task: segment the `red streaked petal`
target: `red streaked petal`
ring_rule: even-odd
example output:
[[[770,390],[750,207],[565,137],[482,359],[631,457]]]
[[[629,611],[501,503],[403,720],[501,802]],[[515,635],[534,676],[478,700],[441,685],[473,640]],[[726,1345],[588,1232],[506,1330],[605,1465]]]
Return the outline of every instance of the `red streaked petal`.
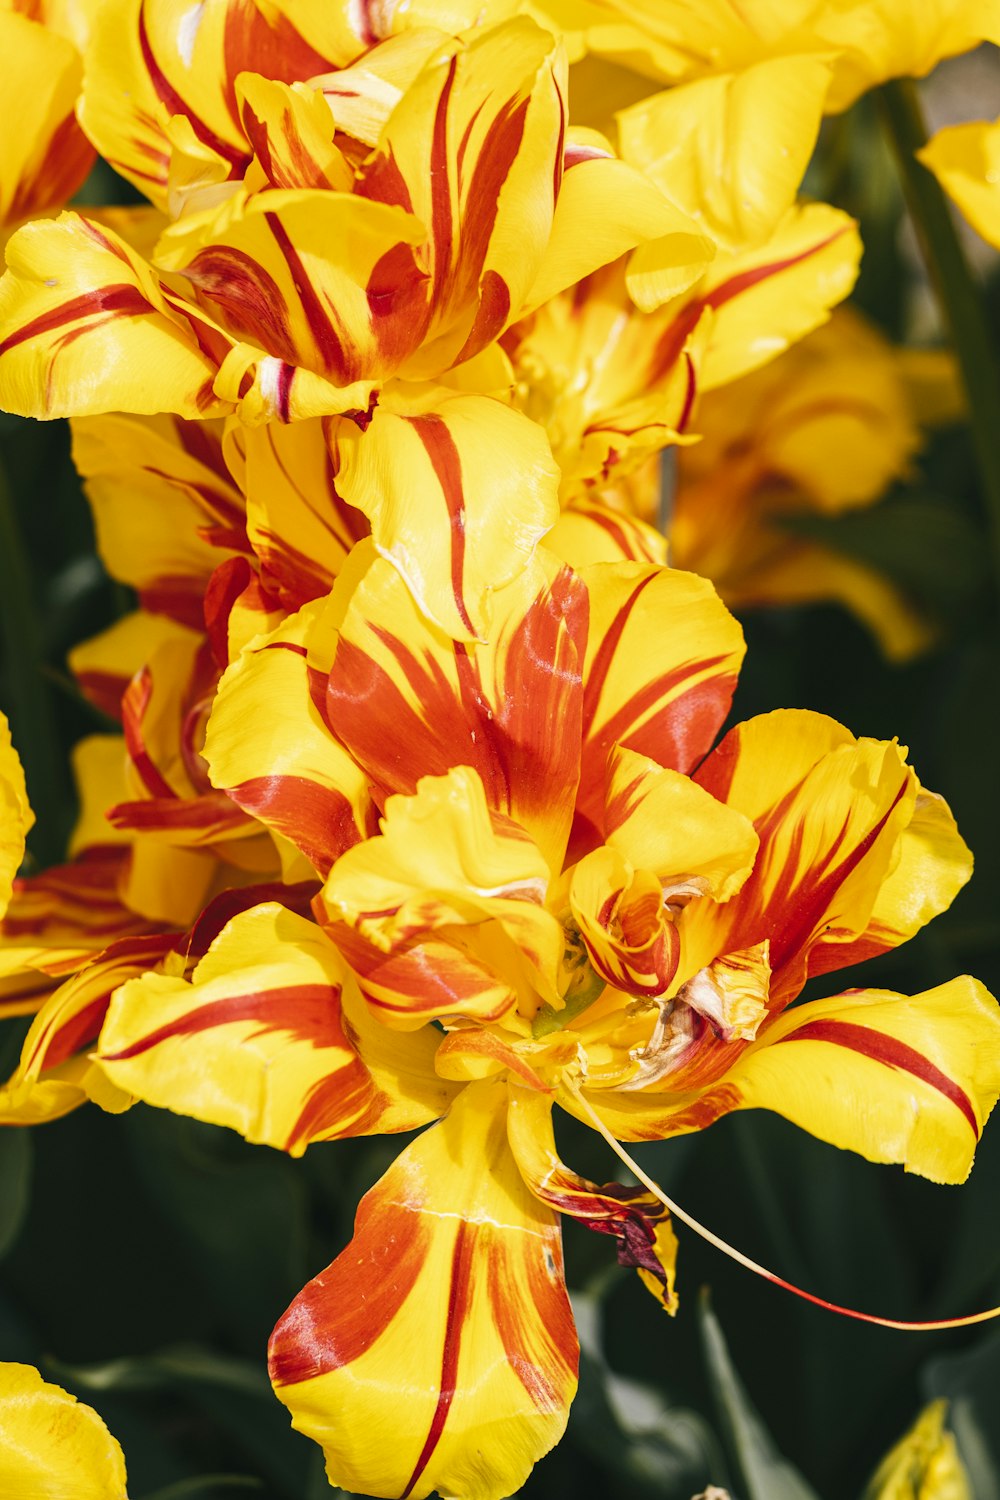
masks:
[[[101,1036],[99,1062],[112,1082],[150,1103],[236,1129],[247,1138],[299,1155],[310,1142],[351,1135],[411,1129],[436,1117],[447,1106],[450,1090],[433,1072],[433,1055],[438,1036],[430,1030],[407,1038],[406,1045],[369,1019],[359,999],[346,991],[343,964],[317,925],[272,902],[235,916],[222,930],[188,980],[178,976],[150,974],[125,985],[115,997]]]
[[[618,1242],[618,1264],[637,1268],[640,1278],[669,1314],[678,1309],[674,1283],[677,1243],[667,1210],[645,1189],[614,1183],[597,1186],[567,1168],[557,1154],[552,1125],[552,1099],[512,1084],[508,1128],[510,1146],[524,1179],[540,1201],[599,1233],[612,1235]]]
[[[561,1244],[556,1219],[526,1188],[506,1142],[507,1087],[501,1083],[472,1084],[460,1094],[447,1118],[411,1144],[360,1204],[353,1242],[294,1301],[272,1334],[268,1359],[276,1393],[292,1412],[294,1425],[323,1444],[331,1483],[363,1492],[421,1499],[436,1490],[476,1500],[498,1500],[520,1486],[534,1462],[560,1438],[576,1383],[577,1341],[563,1279]],[[373,1434],[391,1433],[391,1441],[373,1441]]]

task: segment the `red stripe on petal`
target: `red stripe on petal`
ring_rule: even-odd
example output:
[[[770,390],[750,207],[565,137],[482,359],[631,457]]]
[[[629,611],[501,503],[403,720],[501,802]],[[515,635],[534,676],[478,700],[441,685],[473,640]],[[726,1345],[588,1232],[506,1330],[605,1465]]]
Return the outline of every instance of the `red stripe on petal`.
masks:
[[[796,885],[796,876],[801,874],[802,826],[795,830],[788,859],[767,901],[768,908],[773,914],[768,931],[762,935],[771,939],[770,960],[773,972],[777,972],[805,947],[822,919],[835,893],[873,846],[909,786],[909,772],[906,770],[901,784],[890,806],[869,831],[848,854],[804,891]],[[759,828],[762,850],[768,843],[768,828],[780,829],[787,803],[799,793],[796,786]],[[840,851],[850,825],[850,818],[846,819],[825,860],[825,864]],[[757,877],[753,875],[740,900],[745,899]],[[786,912],[792,919],[783,923]]]
[[[470,1298],[470,1272],[475,1242],[475,1228],[463,1220],[459,1224],[452,1259],[447,1316],[440,1385],[436,1407],[426,1441],[409,1480],[402,1493],[402,1500],[409,1496],[427,1465],[441,1437],[454,1396],[456,1387],[462,1328]]]
[[[337,789],[301,776],[274,775],[250,779],[229,790],[228,795],[242,809],[291,840],[325,877],[339,856],[361,840],[362,834],[358,827],[354,810],[348,798]]]
[[[222,139],[192,110],[190,104],[177,91],[166,77],[155,58],[145,23],[145,9],[143,5],[139,14],[139,41],[144,63],[158,97],[170,116],[179,115],[187,116],[196,137],[230,164],[233,169],[232,175],[238,175],[249,163],[250,157],[246,152]]]
[[[298,253],[278,215],[271,212],[265,212],[264,217],[288,267],[305,317],[326,371],[334,376],[339,384],[348,384],[352,374],[349,370],[342,341],[316,291]],[[296,361],[296,352],[292,348],[283,356],[292,362]]]
[[[145,666],[132,680],[122,698],[122,721],[127,752],[144,785],[152,796],[168,799],[175,799],[177,794],[155,765],[145,746],[142,726],[151,698],[153,689],[152,674]]]
[[[359,1359],[392,1323],[412,1291],[425,1263],[431,1232],[419,1219],[419,1203],[411,1204],[418,1212],[406,1213],[408,1205],[376,1199],[377,1187],[362,1200],[358,1212],[354,1237],[345,1251],[322,1273],[309,1282],[276,1325],[268,1349],[269,1372],[275,1385],[293,1385],[325,1374]]]
[[[447,109],[457,70],[457,56],[452,55],[435,114],[430,156],[431,200],[431,228],[434,251],[435,280],[440,285],[441,278],[450,270],[453,242],[453,233],[447,128]]]
[[[340,1023],[339,986],[331,984],[310,984],[225,997],[193,1007],[190,1011],[155,1029],[118,1052],[104,1056],[106,1061],[124,1061],[143,1054],[170,1038],[191,1036],[227,1025],[250,1021],[260,1022],[260,1035],[283,1030],[318,1047],[341,1049],[347,1044]]]
[[[648,379],[652,383],[662,380],[680,357],[686,341],[706,309],[716,310],[734,298],[765,280],[797,265],[825,249],[847,231],[845,227],[794,255],[778,261],[749,268],[721,283],[703,297],[694,299],[684,307],[662,335],[654,351],[650,364]]]
[[[131,316],[146,314],[153,310],[150,304],[135,287],[125,284],[115,284],[85,293],[38,316],[0,341],[0,355],[26,341],[52,332],[82,318],[88,318],[97,313]]]
[[[967,1120],[977,1140],[980,1132],[974,1109],[968,1096],[958,1084],[913,1047],[890,1036],[859,1024],[831,1019],[818,1019],[810,1022],[781,1039],[781,1043],[803,1040],[824,1041],[850,1049],[895,1069],[907,1072],[937,1090],[958,1108]]]
[[[458,615],[463,625],[471,635],[476,635],[462,596],[462,586],[464,565],[466,516],[460,455],[445,421],[439,416],[431,414],[420,417],[406,417],[422,441],[442,490],[448,514],[451,538],[450,552],[452,589]]]

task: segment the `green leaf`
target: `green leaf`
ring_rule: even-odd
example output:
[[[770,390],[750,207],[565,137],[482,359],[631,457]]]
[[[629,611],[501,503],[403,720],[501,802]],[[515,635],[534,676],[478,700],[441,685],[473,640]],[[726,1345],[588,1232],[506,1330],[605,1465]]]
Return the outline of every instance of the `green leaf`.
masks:
[[[572,1299],[581,1345],[581,1383],[570,1413],[570,1436],[580,1448],[609,1471],[623,1494],[666,1500],[685,1500],[714,1480],[716,1484],[726,1478],[720,1448],[706,1422],[694,1411],[670,1405],[661,1393],[643,1383],[617,1375],[607,1364],[602,1349],[600,1300],[596,1294],[574,1294]]]
[[[30,1132],[25,1128],[9,1127],[0,1132],[0,1259],[13,1246],[22,1228],[30,1201],[34,1151]]]
[[[79,1365],[53,1360],[47,1362],[57,1375],[88,1391],[153,1391],[190,1385],[208,1385],[271,1401],[271,1391],[263,1366],[255,1362],[217,1354],[205,1349],[184,1346],[145,1356],[127,1357],[95,1364]]]
[[[782,1457],[747,1394],[732,1363],[721,1328],[711,1309],[707,1293],[703,1292],[699,1305],[699,1323],[704,1355],[716,1405],[720,1429],[736,1475],[736,1486],[744,1500],[819,1500],[815,1493],[795,1468]]]

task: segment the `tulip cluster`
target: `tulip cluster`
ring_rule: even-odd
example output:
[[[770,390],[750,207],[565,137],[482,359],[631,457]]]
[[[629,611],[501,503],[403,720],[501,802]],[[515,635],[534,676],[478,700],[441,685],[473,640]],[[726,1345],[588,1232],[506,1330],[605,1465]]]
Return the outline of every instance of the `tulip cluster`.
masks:
[[[321,1140],[424,1128],[360,1203],[353,1241],[297,1297],[272,1334],[270,1375],[296,1426],[324,1447],[331,1483],[371,1495],[510,1495],[565,1429],[579,1354],[563,1273],[561,1220],[604,1233],[665,1309],[675,1310],[675,1237],[666,1206],[644,1187],[591,1183],[560,1160],[552,1121],[556,1106],[621,1142],[699,1131],[732,1110],[770,1108],[830,1143],[947,1183],[963,1181],[1000,1086],[1000,1010],[968,976],[912,997],[864,989],[795,1004],[806,982],[896,947],[948,906],[971,872],[971,857],[943,800],[922,786],[899,744],[860,738],[818,713],[785,709],[724,730],[744,650],[727,604],[838,596],[874,621],[891,655],[919,649],[927,628],[883,583],[779,529],[776,514],[868,504],[908,465],[921,440],[900,357],[845,311],[861,251],[855,225],[841,210],[797,196],[822,118],[889,75],[920,72],[1000,31],[996,4],[800,1],[782,6],[601,1],[141,0],[0,17],[39,116],[32,157],[5,157],[0,196],[8,268],[0,284],[0,407],[31,418],[68,417],[106,569],[135,592],[139,607],[70,656],[79,688],[120,727],[76,747],[81,810],[67,863],[13,883],[31,814],[10,740],[0,744],[2,1011],[34,1016],[19,1064],[0,1092],[5,1124],[48,1121],[89,1100],[112,1112],[143,1099],[297,1156]],[[148,200],[133,207],[58,214],[96,150]],[[663,450],[680,453],[670,567],[660,505]],[[934,163],[962,201],[967,163],[941,146]]]

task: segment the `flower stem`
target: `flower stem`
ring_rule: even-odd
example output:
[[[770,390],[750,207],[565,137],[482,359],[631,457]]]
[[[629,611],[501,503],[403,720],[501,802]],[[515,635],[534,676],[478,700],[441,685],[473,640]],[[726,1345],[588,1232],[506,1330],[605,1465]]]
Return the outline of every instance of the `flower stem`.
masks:
[[[41,624],[36,606],[36,590],[4,465],[0,460],[0,638],[3,643],[12,735],[24,765],[29,799],[38,820],[28,842],[39,864],[50,864],[61,856],[62,834],[60,813],[65,799],[65,789],[57,754],[57,739],[49,689],[44,674],[44,645]]]
[[[927,143],[927,132],[917,88],[913,80],[901,79],[886,83],[877,91],[882,119],[898,165],[904,195],[920,241],[923,256],[954,345],[967,398],[974,444],[982,483],[995,577],[1000,583],[1000,367],[991,339],[982,297],[959,238],[950,204],[935,177],[914,155]]]

